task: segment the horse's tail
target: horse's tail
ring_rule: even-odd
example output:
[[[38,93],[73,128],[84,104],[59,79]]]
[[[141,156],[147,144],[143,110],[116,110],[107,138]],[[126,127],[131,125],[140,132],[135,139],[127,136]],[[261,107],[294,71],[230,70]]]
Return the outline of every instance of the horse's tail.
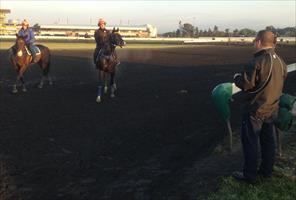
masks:
[[[47,65],[47,67],[43,68],[43,75],[46,76],[47,76],[50,70],[50,61]]]
[[[18,69],[15,58],[15,52],[16,50],[14,46],[10,47],[7,51],[8,55],[8,60],[11,66],[16,70]]]
[[[12,55],[13,57],[16,53],[15,45],[11,46],[8,50],[7,48],[7,52],[9,56],[9,59]]]
[[[50,70],[51,58],[51,54],[49,48],[43,45],[37,45],[41,52],[41,62],[40,64],[43,70],[43,75],[46,76],[47,76]]]
[[[8,57],[9,61],[10,60],[13,54],[13,51],[11,46],[7,51]]]

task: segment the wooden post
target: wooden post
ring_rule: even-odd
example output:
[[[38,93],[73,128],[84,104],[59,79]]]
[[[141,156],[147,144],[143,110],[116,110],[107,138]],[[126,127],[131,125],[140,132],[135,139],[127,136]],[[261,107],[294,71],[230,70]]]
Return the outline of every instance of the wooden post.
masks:
[[[227,122],[227,126],[229,134],[229,147],[230,155],[232,153],[233,145],[232,130],[230,122],[230,120],[227,120],[226,124]]]
[[[276,139],[277,151],[277,155],[280,157],[282,157],[282,150],[281,135],[282,134],[281,130],[280,130],[277,128],[275,128]]]

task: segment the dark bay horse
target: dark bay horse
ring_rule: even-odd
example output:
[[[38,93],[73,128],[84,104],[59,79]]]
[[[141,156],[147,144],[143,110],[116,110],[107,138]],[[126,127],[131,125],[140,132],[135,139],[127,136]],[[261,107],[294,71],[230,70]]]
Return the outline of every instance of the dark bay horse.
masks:
[[[108,91],[107,81],[108,81],[107,76],[110,75],[110,93],[111,91],[110,97],[113,98],[115,97],[115,90],[117,89],[115,81],[115,77],[116,69],[117,67],[120,63],[117,57],[115,50],[117,46],[121,47],[125,45],[125,43],[122,37],[119,33],[119,29],[114,28],[112,32],[112,33],[109,34],[108,39],[106,43],[100,51],[99,55],[98,61],[96,65],[99,70],[99,81],[98,92],[96,100],[98,103],[101,102],[101,99],[103,91],[102,92],[104,84],[104,93],[106,94]]]
[[[16,40],[15,45],[8,50],[9,52],[9,60],[13,68],[16,70],[17,74],[16,81],[14,85],[13,86],[12,93],[16,93],[18,92],[17,87],[18,82],[21,81],[22,87],[22,91],[25,92],[27,91],[25,84],[24,78],[24,74],[30,64],[32,64],[32,56],[29,51],[25,44],[25,38],[20,36],[16,35]],[[51,57],[49,48],[42,45],[35,45],[39,48],[40,52],[40,53],[36,55],[38,60],[38,62],[37,62],[41,69],[43,74],[40,82],[38,86],[40,88],[42,88],[44,83],[44,78],[47,77],[50,85],[52,85],[52,81],[48,74],[50,67],[50,59]]]

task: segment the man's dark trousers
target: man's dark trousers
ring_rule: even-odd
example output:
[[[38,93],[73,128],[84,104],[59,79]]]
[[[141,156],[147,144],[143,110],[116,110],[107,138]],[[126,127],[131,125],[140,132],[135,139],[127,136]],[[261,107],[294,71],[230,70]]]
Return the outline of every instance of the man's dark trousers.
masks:
[[[273,119],[271,118],[263,121],[247,114],[243,116],[242,124],[241,137],[243,149],[244,158],[244,162],[243,173],[246,178],[252,180],[256,179],[258,173],[264,176],[271,176],[273,167],[275,160],[275,138],[274,134],[275,130]],[[258,139],[260,139],[261,151],[261,157],[262,159],[259,171],[257,171],[258,155]]]

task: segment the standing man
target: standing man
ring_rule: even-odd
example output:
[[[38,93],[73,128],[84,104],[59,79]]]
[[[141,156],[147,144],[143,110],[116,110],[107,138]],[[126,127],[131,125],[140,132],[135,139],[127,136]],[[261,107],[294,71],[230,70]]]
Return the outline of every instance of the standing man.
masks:
[[[243,73],[234,75],[234,82],[236,86],[242,89],[245,95],[245,101],[242,118],[241,137],[244,159],[243,172],[234,172],[233,177],[239,181],[254,182],[258,175],[265,177],[269,177],[272,175],[272,171],[275,160],[275,144],[274,131],[275,133],[274,121],[277,115],[279,107],[279,100],[282,93],[284,82],[287,72],[287,67],[283,61],[275,52],[276,37],[271,31],[261,30],[258,33],[254,41],[254,44],[256,51],[252,60],[244,69]],[[261,158],[262,160],[259,169],[257,169],[258,157],[258,140],[260,141],[261,151]]]
[[[98,22],[99,29],[96,30],[94,34],[94,36],[96,43],[96,48],[94,52],[93,58],[94,60],[94,64],[97,64],[98,62],[98,58],[101,53],[101,50],[103,46],[104,46],[108,39],[109,33],[109,32],[106,28],[106,24],[105,20],[101,18]]]
[[[35,36],[33,32],[32,28],[29,28],[29,23],[25,18],[22,22],[22,28],[19,30],[18,35],[24,37],[25,41],[26,44],[32,54],[32,62],[34,63],[38,62],[37,58],[36,57],[36,46],[34,44],[35,40]]]

